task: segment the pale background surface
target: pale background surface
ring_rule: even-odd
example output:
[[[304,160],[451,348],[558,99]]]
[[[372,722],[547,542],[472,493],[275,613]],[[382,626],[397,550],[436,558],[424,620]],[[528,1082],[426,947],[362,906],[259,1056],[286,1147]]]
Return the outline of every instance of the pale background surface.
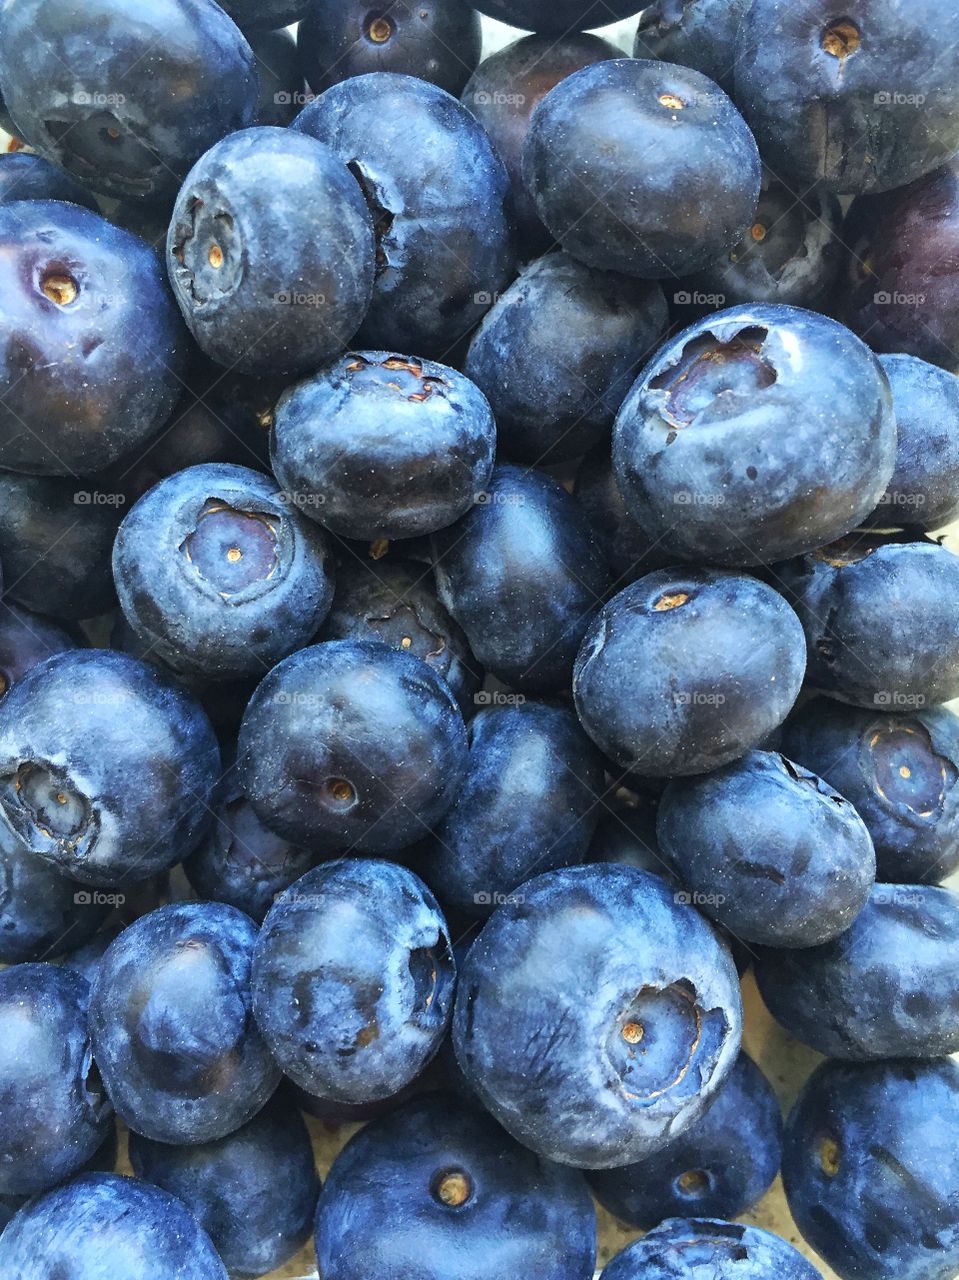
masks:
[[[752,976],[748,975],[744,983],[744,995],[747,1013],[744,1047],[762,1068],[776,1090],[785,1111],[791,1106],[801,1086],[821,1058],[817,1054],[794,1041],[771,1019],[758,995]],[[754,1210],[743,1216],[741,1220],[769,1229],[789,1240],[818,1266],[825,1280],[839,1279],[803,1242],[789,1214],[782,1191],[781,1182],[778,1177],[771,1190]],[[313,1137],[319,1170],[324,1179],[335,1156],[358,1126],[352,1125],[336,1128],[307,1117]],[[599,1268],[639,1233],[625,1227],[599,1208],[600,1240]],[[266,1280],[316,1280],[315,1260],[311,1242],[292,1263],[272,1274]],[[484,57],[510,43],[519,33],[500,23],[484,18]],[[631,54],[636,18],[603,29],[601,34],[621,47],[626,54]],[[950,530],[947,540],[953,550],[959,553],[959,528],[958,524]],[[129,1172],[126,1156],[126,1134],[121,1134],[121,1169]],[[958,875],[950,884],[959,890]],[[506,1277],[490,1277],[490,1280],[514,1280]]]

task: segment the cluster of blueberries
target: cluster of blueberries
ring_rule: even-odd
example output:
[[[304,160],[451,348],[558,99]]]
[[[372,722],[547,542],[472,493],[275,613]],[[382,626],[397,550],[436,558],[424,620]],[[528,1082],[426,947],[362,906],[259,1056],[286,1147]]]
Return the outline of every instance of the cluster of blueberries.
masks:
[[[842,1280],[954,1280],[959,1255],[959,897],[941,883],[959,868],[958,559],[938,534],[959,515],[959,47],[953,0],[656,0],[641,10],[633,58],[587,29],[638,14],[633,0],[6,0],[0,8],[0,117],[18,143],[0,162],[0,1267],[1,1280],[216,1280],[267,1275],[314,1239],[321,1280],[592,1280],[597,1262],[596,1200],[642,1235],[607,1264],[603,1280],[816,1280],[818,1269],[787,1241],[740,1221],[780,1172],[798,1231]],[[750,967],[766,1006],[790,1036],[823,1056],[784,1124],[772,1085],[743,1050],[742,977]],[[304,1112],[332,1126],[363,1121],[320,1184]],[[531,32],[482,61],[482,14]],[[119,1120],[135,1178],[117,1174]]]

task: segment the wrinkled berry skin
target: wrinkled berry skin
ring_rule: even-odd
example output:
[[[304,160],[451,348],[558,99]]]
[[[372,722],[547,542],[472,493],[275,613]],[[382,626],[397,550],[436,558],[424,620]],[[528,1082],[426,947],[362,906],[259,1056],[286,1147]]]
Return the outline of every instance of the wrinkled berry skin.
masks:
[[[310,0],[225,0],[221,6],[241,29],[257,31],[268,30],[277,30],[291,25],[306,17],[309,8]]]
[[[457,96],[481,59],[482,33],[479,15],[462,0],[425,0],[392,4],[382,11],[371,8],[366,0],[309,0],[307,13],[296,34],[301,69],[314,93],[321,93],[335,83],[366,73],[391,72],[422,78]]]
[[[820,1280],[819,1271],[793,1247],[780,1237],[755,1226],[712,1219],[673,1218],[659,1224],[643,1239],[636,1241],[614,1257],[602,1272],[602,1280],[774,1280]]]
[[[731,250],[752,223],[760,192],[761,168],[755,141],[732,102],[713,81],[693,70],[656,61],[619,58],[582,69],[559,83],[535,109],[524,147],[523,174],[542,220],[563,249],[593,267],[651,279],[689,275]]]
[[[332,557],[325,535],[288,503],[273,479],[251,469],[224,464],[207,464],[180,471],[156,485],[133,506],[120,526],[113,552],[113,571],[120,603],[129,624],[151,647],[151,657],[158,658],[175,671],[191,677],[217,681],[260,675],[314,637],[334,598]]]
[[[0,698],[29,671],[41,661],[58,653],[80,647],[75,636],[53,621],[4,601],[0,611]]]
[[[103,1173],[84,1175],[29,1203],[0,1236],[0,1266],[6,1280],[132,1280],[163,1276],[175,1280],[227,1280],[227,1272],[208,1237],[183,1202],[146,1182]]]
[[[92,481],[0,473],[0,557],[7,582],[5,599],[57,619],[76,620],[101,614],[114,606],[116,597],[109,568],[111,552],[124,504],[111,494],[112,502],[96,501],[98,491]]]
[[[496,450],[496,424],[486,398],[468,378],[443,364],[383,351],[349,351],[321,372],[286,392],[279,401],[270,445],[274,472],[297,508],[339,536],[358,540],[395,539],[419,536],[454,523],[470,509],[490,479]]]
[[[88,0],[81,9],[69,0],[13,0],[5,6],[0,72],[6,104],[22,138],[93,190],[117,198],[160,199],[172,195],[189,166],[222,136],[253,123],[257,91],[253,54],[236,26],[212,0],[148,0],[131,9],[126,0]]]
[[[242,1128],[217,1141],[191,1146],[173,1146],[130,1134],[130,1161],[137,1175],[183,1201],[209,1237],[233,1278],[258,1277],[283,1265],[305,1244],[311,1233],[320,1185],[307,1128],[297,1108],[279,1095]]]
[[[558,36],[602,26],[630,17],[643,6],[636,0],[480,0],[475,6],[480,12],[507,24],[521,29]]]
[[[798,953],[764,950],[754,964],[760,990],[773,1016],[797,1039],[829,1057],[859,1061],[893,1058],[934,1058],[959,1051],[959,983],[954,962],[959,939],[959,897],[947,889],[930,885],[876,885],[865,908],[845,933],[825,944]]]
[[[581,1173],[552,1164],[520,1146],[478,1110],[447,1094],[433,1093],[414,1100],[357,1133],[336,1158],[320,1198],[316,1228],[317,1263],[324,1280],[410,1280],[486,1280],[490,1277],[535,1277],[539,1280],[592,1280],[596,1251],[596,1217]]]
[[[349,848],[366,853],[390,854],[423,837],[447,811],[457,795],[466,769],[468,749],[462,716],[447,685],[426,663],[381,643],[345,640],[328,642],[299,651],[273,669],[257,689],[244,714],[238,741],[238,780],[263,824],[294,842],[327,854]]]
[[[11,964],[52,959],[84,944],[92,937],[111,911],[112,903],[92,901],[92,895],[76,882],[66,878],[45,862],[31,853],[5,825],[0,825],[0,963]]]
[[[731,956],[707,922],[692,908],[677,904],[673,890],[658,877],[626,866],[595,864],[546,873],[523,885],[521,901],[499,907],[472,945],[461,970],[453,1026],[456,1057],[471,1087],[505,1129],[541,1156],[583,1168],[606,1168],[636,1162],[696,1122],[731,1070],[739,1050],[742,1016],[738,976]]]
[[[647,1231],[664,1221],[692,1211],[731,1220],[753,1206],[765,1194],[779,1170],[783,1127],[778,1100],[766,1077],[746,1054],[741,1052],[734,1068],[699,1122],[646,1159],[626,1167],[591,1172],[587,1179],[599,1202],[620,1220]]]
[[[296,40],[287,29],[272,31],[257,31],[247,35],[256,63],[256,70],[259,88],[255,123],[260,126],[287,127],[299,112],[305,99],[305,83],[299,67]]]
[[[817,188],[797,193],[766,171],[764,175],[762,189],[753,224],[730,251],[679,287],[688,295],[714,295],[718,308],[747,304],[778,304],[825,310],[831,305],[833,289],[843,264],[842,211],[838,197]]]
[[[261,923],[279,895],[315,865],[316,857],[310,850],[299,848],[263,826],[241,789],[232,771],[229,778],[221,784],[212,827],[202,843],[184,863],[184,872],[200,898],[229,904]]]
[[[97,202],[87,189],[62,169],[40,156],[29,152],[4,153],[0,158],[0,204],[23,200],[60,200],[83,206],[95,213],[100,212]]]
[[[234,908],[218,903],[181,903],[162,907],[134,922],[112,943],[100,962],[90,999],[90,1029],[96,1060],[116,1109],[129,1128],[155,1141],[178,1144],[208,1142],[229,1134],[254,1117],[280,1083],[280,1074],[252,1017],[251,968],[257,932],[252,921]]]
[[[89,988],[86,980],[72,970],[47,964],[22,964],[0,972],[0,1195],[22,1195],[39,1193],[77,1172],[97,1151],[113,1124],[113,1109],[93,1066],[86,1017]]]
[[[837,299],[838,310],[845,322],[878,352],[911,354],[956,373],[959,367],[959,272],[954,268],[959,252],[959,166],[946,166],[909,185],[885,194],[856,199],[848,213],[842,237],[849,252]]]
[[[776,571],[781,587],[798,614],[805,630],[809,659],[808,678],[812,686],[846,702],[879,711],[920,709],[959,696],[959,557],[937,543],[925,541],[895,542],[853,534],[849,539],[777,566]]]
[[[785,725],[782,748],[789,757],[822,776],[855,807],[871,833],[877,857],[878,879],[885,882],[933,882],[943,880],[959,867],[959,716],[946,707],[903,709],[895,713],[850,707],[824,697],[807,702]]]
[[[641,11],[633,52],[635,58],[655,58],[693,68],[717,82],[728,95],[733,96],[735,64],[742,47],[737,39],[742,19],[750,0],[654,0]]]
[[[804,1238],[843,1280],[951,1280],[959,1266],[959,1158],[954,1137],[959,1117],[959,1065],[949,1059],[924,1063],[897,1061],[870,1064],[822,1063],[807,1083],[787,1121],[783,1157],[783,1179],[790,1210]]]
[[[352,170],[372,212],[377,242],[377,274],[372,303],[356,342],[373,350],[399,350],[441,360],[473,328],[514,275],[515,261],[507,210],[509,178],[477,120],[449,94],[423,80],[387,72],[352,77],[332,87],[304,109],[292,127],[329,145]]]
[[[371,217],[356,182],[330,149],[292,130],[260,127],[231,134],[205,153],[188,174],[176,200],[167,240],[167,269],[181,311],[200,348],[214,361],[247,374],[301,376],[318,368],[347,346],[369,307],[374,278],[374,244]]]
[[[849,928],[865,905],[875,880],[876,860],[869,832],[852,805],[820,778],[774,752],[752,751],[747,756],[703,777],[675,780],[668,785],[658,808],[657,831],[660,844],[684,885],[706,899],[702,909],[742,941],[782,948],[807,948],[828,942]]]
[[[909,354],[880,355],[880,362],[891,386],[899,440],[895,471],[890,484],[867,523],[883,527],[902,524],[926,530],[940,529],[959,516],[959,377]]]
[[[475,71],[461,94],[461,101],[477,118],[490,138],[510,177],[514,215],[523,243],[543,251],[551,246],[551,240],[537,213],[534,201],[524,182],[522,170],[523,149],[532,113],[545,95],[563,79],[586,66],[623,56],[621,48],[595,35],[568,31],[561,35],[534,35],[521,38],[485,58]]]
[[[938,0],[921,0],[905,6],[898,0],[854,0],[839,9],[826,0],[752,0],[743,24],[735,65],[735,97],[773,170],[789,175],[803,190],[818,182],[834,193],[858,195],[901,187],[946,162],[959,148],[959,58],[953,38],[952,13]]]
[[[104,886],[147,879],[185,857],[205,832],[220,765],[219,749],[210,723],[196,702],[153,669],[128,656],[108,650],[78,650],[61,653],[38,664],[0,701],[0,806],[3,816],[35,855],[84,884]]]
[[[571,497],[551,478],[538,472],[504,465],[496,467],[486,492],[462,521],[434,536],[435,570],[439,599],[462,627],[480,664],[509,685],[532,691],[552,691],[567,687],[577,648],[607,585],[606,564],[588,524]]]
[[[615,477],[608,442],[603,441],[585,455],[577,472],[573,494],[585,513],[605,554],[611,570],[613,591],[618,591],[644,575],[672,564],[674,560],[655,540],[648,538],[627,510]]]
[[[28,200],[0,206],[0,460],[2,468],[36,474],[88,475],[102,468],[158,431],[174,407],[186,372],[188,337],[176,311],[160,262],[145,242],[77,205],[52,200]]]
[[[756,565],[814,549],[856,527],[877,505],[892,475],[896,456],[896,426],[888,383],[876,357],[853,334],[829,318],[790,306],[741,306],[698,321],[661,348],[627,396],[615,423],[613,463],[627,508],[648,535],[679,558],[729,565]]]
[[[479,702],[476,696],[484,676],[462,630],[437,598],[432,573],[413,560],[387,560],[368,566],[347,555],[340,564],[332,608],[319,635],[319,640],[375,640],[420,658],[447,682],[465,718],[472,714]]]
[[[798,695],[807,663],[801,623],[780,595],[756,579],[716,570],[682,569],[652,572],[614,597],[598,614],[586,634],[576,660],[572,685],[577,711],[588,733],[609,758],[639,776],[666,777],[703,773],[733,762],[757,746],[784,720]]]
[[[439,825],[423,870],[426,878],[443,903],[471,916],[487,917],[499,902],[535,874],[584,862],[600,809],[600,797],[604,788],[604,761],[570,709],[529,701],[517,705],[495,706],[480,711],[470,723],[470,764],[456,803]]]
[[[294,1082],[313,1095],[350,1104],[371,1102],[391,1095],[413,1080],[437,1051],[451,1017],[456,971],[448,929],[435,899],[419,878],[400,865],[376,860],[342,859],[315,868],[279,897],[267,917],[257,941],[252,972],[255,1017],[277,1062]]]
[[[501,454],[515,461],[538,465],[576,458],[609,435],[618,409],[639,372],[667,329],[668,313],[661,286],[591,269],[564,253],[551,253],[533,263],[496,301],[472,338],[463,370],[485,394],[494,413]]]

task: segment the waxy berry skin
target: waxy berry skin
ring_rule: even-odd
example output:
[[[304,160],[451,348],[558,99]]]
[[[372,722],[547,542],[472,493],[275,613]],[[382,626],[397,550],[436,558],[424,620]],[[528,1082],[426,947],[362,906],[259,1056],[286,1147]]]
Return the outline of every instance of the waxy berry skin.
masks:
[[[696,1122],[733,1067],[739,1049],[742,1013],[738,976],[730,952],[695,909],[679,903],[674,891],[658,877],[627,866],[595,864],[546,873],[528,882],[517,897],[498,908],[470,948],[461,971],[453,1024],[455,1055],[471,1088],[507,1131],[543,1157],[582,1168],[610,1168],[641,1159]]]

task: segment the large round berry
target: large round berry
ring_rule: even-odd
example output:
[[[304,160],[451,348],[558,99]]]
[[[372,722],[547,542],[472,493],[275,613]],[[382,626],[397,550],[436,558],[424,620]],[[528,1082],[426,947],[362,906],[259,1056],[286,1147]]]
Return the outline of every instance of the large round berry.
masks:
[[[741,1035],[742,1013],[738,976],[731,955],[696,909],[679,903],[674,891],[657,877],[627,866],[597,864],[546,873],[529,882],[496,911],[469,950],[461,972],[453,1028],[456,1057],[468,1081],[495,1118],[522,1143],[547,1158],[588,1169],[628,1164],[652,1153],[698,1119],[735,1064]]]

